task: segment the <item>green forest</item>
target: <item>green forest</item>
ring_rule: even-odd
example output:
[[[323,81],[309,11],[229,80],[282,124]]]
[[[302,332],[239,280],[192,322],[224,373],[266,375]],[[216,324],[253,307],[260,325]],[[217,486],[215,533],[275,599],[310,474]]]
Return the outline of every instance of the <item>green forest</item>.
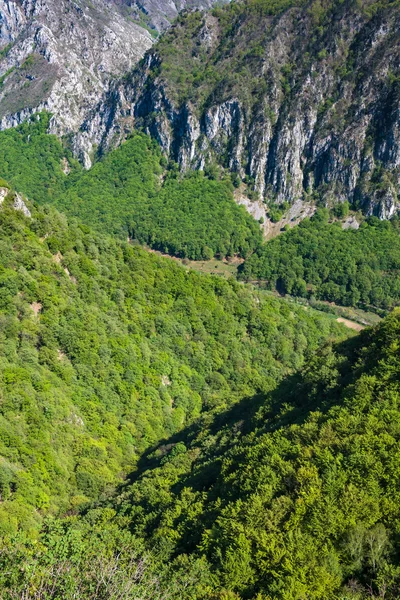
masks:
[[[400,312],[396,310],[376,327],[354,337],[330,316],[255,291],[236,281],[201,275],[67,218],[50,205],[31,205],[32,219],[13,209],[11,192],[0,209],[0,456],[0,589],[3,600],[18,598],[122,600],[145,599],[275,600],[397,598],[400,581],[398,562],[398,454],[400,450],[399,371]]]
[[[87,51],[94,68],[76,74],[76,85],[88,90],[98,73],[98,91],[89,92],[77,115],[35,114],[18,127],[0,131],[0,600],[400,600],[400,216],[383,221],[369,214],[390,215],[399,210],[398,123],[400,89],[396,63],[400,0],[244,0],[210,3],[208,12],[196,10],[201,0],[190,1],[143,59],[116,81],[108,71],[125,42],[122,15],[146,26],[164,14],[129,1],[65,3],[46,0],[41,3],[16,2],[0,21],[0,58],[12,60],[30,48],[35,31],[35,53],[54,75],[63,66],[62,51],[57,26],[74,41],[74,10],[87,25]],[[202,168],[183,171],[147,133],[158,116],[169,130],[172,157],[180,156],[176,136],[191,122]],[[80,128],[91,134],[102,118],[88,170],[75,158],[77,129],[60,138],[48,132],[82,117]],[[359,68],[358,57],[365,49],[389,60],[380,71]],[[258,203],[273,224],[255,220],[236,200],[243,196]],[[305,175],[294,192],[275,192],[274,176],[292,184],[300,171]],[[68,99],[54,86],[43,106],[64,107]],[[99,37],[88,7],[96,12],[106,28]],[[30,57],[19,68],[27,91],[37,75],[21,71]],[[286,172],[269,168],[277,155],[285,157]],[[304,152],[289,147],[295,136],[304,140]],[[371,91],[376,87],[389,90],[384,102]],[[39,20],[49,7],[49,29]],[[115,137],[102,129],[106,118]],[[380,192],[366,204],[367,192]],[[333,170],[337,186],[328,188]],[[10,71],[0,76],[0,89]]]
[[[206,561],[209,567],[198,588],[218,590],[223,598],[311,598],[316,599],[397,598],[400,583],[398,526],[400,514],[398,479],[398,460],[400,448],[399,357],[400,312],[396,311],[374,330],[366,331],[356,338],[340,343],[329,341],[307,361],[301,372],[284,378],[270,393],[239,403],[223,414],[202,416],[195,426],[172,438],[173,447],[165,443],[146,457],[141,468],[113,501],[104,504],[104,510],[115,510],[114,522],[145,539],[152,549],[159,548],[179,565],[188,557]]]
[[[41,203],[52,203],[60,210],[97,230],[124,238],[129,237],[160,251],[186,258],[197,260],[236,255],[246,256],[261,244],[261,234],[258,223],[241,207],[236,204],[233,197],[233,188],[230,177],[221,180],[217,175],[214,180],[199,172],[182,177],[174,165],[168,166],[157,144],[149,137],[137,131],[124,144],[101,159],[88,171],[84,170],[55,136],[46,134],[49,115],[43,114],[31,122],[0,133],[0,175],[31,199]]]
[[[21,528],[32,531],[40,524],[42,515],[64,513],[95,498],[117,483],[149,445],[193,422],[204,410],[223,409],[245,397],[266,390],[287,372],[300,367],[309,348],[314,350],[324,337],[341,334],[341,327],[331,318],[289,307],[285,302],[269,298],[262,300],[239,283],[200,275],[120,241],[94,233],[75,221],[70,223],[51,206],[36,207],[31,220],[4,204],[0,212],[0,275],[1,346],[0,493],[0,531],[12,533]]]
[[[264,244],[259,225],[242,207],[236,205],[233,196],[231,179],[217,170],[212,178],[201,172],[193,172],[181,177],[174,164],[168,166],[157,144],[144,134],[135,132],[126,142],[94,164],[90,171],[85,171],[56,137],[46,134],[48,115],[43,114],[35,121],[0,133],[0,175],[33,200],[41,204],[49,203],[68,215],[75,217],[93,229],[141,244],[170,255],[196,260],[239,255],[247,260],[240,268],[239,279],[246,281],[258,281],[267,288],[285,294],[332,302],[341,305],[388,310],[400,303],[400,240],[398,218],[382,222],[373,216],[364,220],[359,230],[343,230],[340,221],[329,222],[329,211],[321,207],[312,218]],[[69,169],[68,176],[64,171],[66,165]]]
[[[400,303],[400,239],[398,217],[388,221],[381,221],[374,216],[363,222],[358,230],[343,230],[341,222],[328,223],[328,209],[319,209],[312,219],[306,219],[297,226],[265,244],[244,263],[240,276],[244,280],[262,280],[269,289],[277,289],[280,293],[323,300],[346,306],[379,307],[385,309],[392,308]]]

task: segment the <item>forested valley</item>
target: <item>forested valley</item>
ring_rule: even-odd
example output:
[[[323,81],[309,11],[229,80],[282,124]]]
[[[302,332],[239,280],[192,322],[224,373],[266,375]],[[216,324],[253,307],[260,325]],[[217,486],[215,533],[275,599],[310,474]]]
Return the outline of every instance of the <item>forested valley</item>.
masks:
[[[333,317],[255,292],[235,281],[197,274],[124,242],[105,236],[61,215],[49,205],[31,207],[31,218],[14,208],[12,190],[1,207],[1,520],[0,587],[3,597],[84,598],[297,598],[364,598],[370,593],[396,599],[399,582],[396,525],[398,519],[397,456],[399,451],[398,362],[399,313],[395,311],[376,328],[353,337]]]
[[[398,600],[400,593],[400,283],[399,0],[234,0],[212,6],[213,0],[173,3],[84,0],[54,4],[54,0],[0,0],[0,600]],[[141,41],[124,73],[119,72],[122,49],[130,46],[126,31]],[[76,48],[86,47],[82,62],[76,63]],[[171,25],[169,13],[187,7]],[[9,106],[25,107],[7,114]]]
[[[233,280],[202,276],[117,239],[95,233],[75,220],[69,221],[49,205],[31,207],[31,217],[13,207],[14,192],[10,190],[0,209],[1,245],[1,408],[0,525],[2,537],[2,587],[12,593],[32,593],[50,566],[66,551],[65,560],[84,558],[74,546],[80,539],[85,549],[84,523],[70,533],[72,542],[64,546],[63,524],[53,520],[61,515],[77,515],[94,501],[112,497],[115,486],[140,462],[142,453],[159,441],[192,425],[202,414],[221,415],[246,399],[272,391],[278,382],[302,366],[306,358],[324,339],[346,337],[347,332],[331,317],[287,305],[282,299],[265,298]],[[30,544],[43,544],[43,564],[33,569],[33,579],[25,579],[35,554]],[[76,592],[68,568],[57,585],[72,597]],[[120,542],[112,537],[103,541],[104,560]],[[185,445],[172,443],[172,456],[179,455]],[[56,544],[53,556],[46,544]],[[145,542],[138,536],[139,549]]]

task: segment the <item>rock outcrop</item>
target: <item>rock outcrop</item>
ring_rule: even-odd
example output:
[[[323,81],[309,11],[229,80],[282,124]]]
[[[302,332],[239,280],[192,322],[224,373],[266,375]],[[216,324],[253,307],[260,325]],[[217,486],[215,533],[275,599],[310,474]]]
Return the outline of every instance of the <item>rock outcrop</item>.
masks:
[[[109,94],[112,81],[117,80],[131,70],[154,42],[154,34],[166,28],[181,9],[191,5],[207,8],[214,0],[186,0],[166,2],[162,0],[146,0],[140,3],[127,0],[0,0],[0,129],[17,126],[35,113],[48,110],[53,115],[50,132],[61,136],[68,135],[73,136],[83,123],[88,120],[90,111]],[[91,163],[90,146],[83,158],[87,168]],[[135,17],[143,26],[134,22]],[[153,36],[149,31],[153,27]]]
[[[144,22],[152,29],[159,33],[168,29],[172,22],[182,10],[197,8],[202,10],[210,8],[213,4],[215,0],[156,0],[111,0],[116,4],[124,7],[125,13],[131,16],[139,22]]]
[[[152,37],[147,31],[123,16],[115,6],[106,0],[17,0],[0,0],[0,129],[16,126],[35,112],[46,110],[52,113],[51,132],[61,135],[74,133],[86,118],[89,111],[109,89],[110,81],[130,70],[152,44]]]
[[[9,187],[0,187],[0,208],[8,196],[12,201],[12,205],[14,209],[20,211],[27,217],[31,217],[31,213],[24,201],[21,195],[15,192],[10,191]]]
[[[165,152],[178,162],[181,169],[202,168],[213,160],[236,172],[253,187],[255,193],[271,202],[323,201],[328,204],[347,200],[367,213],[388,219],[397,211],[400,181],[400,9],[396,3],[386,2],[341,3],[332,2],[330,10],[321,17],[321,4],[316,1],[305,8],[292,8],[275,17],[240,14],[226,34],[219,18],[203,15],[195,28],[192,17],[178,24],[168,34],[169,45],[175,45],[175,55],[155,46],[131,76],[112,88],[86,121],[74,142],[77,154],[84,156],[94,143],[104,151],[136,126],[142,128],[158,140]],[[188,34],[185,28],[194,31],[190,44],[183,48],[182,41]],[[175,57],[174,70],[170,67],[171,55]],[[183,66],[181,77],[178,70],[180,60]],[[186,53],[182,60],[177,52]]]

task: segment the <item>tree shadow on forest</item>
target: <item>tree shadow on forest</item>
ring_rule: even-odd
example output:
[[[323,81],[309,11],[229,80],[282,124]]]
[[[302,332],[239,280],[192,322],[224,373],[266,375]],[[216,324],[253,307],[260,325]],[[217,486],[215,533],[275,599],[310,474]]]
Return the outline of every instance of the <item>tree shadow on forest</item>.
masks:
[[[336,390],[324,391],[323,386],[316,392],[311,393],[310,384],[305,378],[302,371],[288,376],[281,381],[274,390],[267,394],[245,398],[226,410],[211,416],[205,413],[194,423],[147,450],[139,459],[136,470],[128,476],[123,488],[139,480],[144,473],[160,466],[161,462],[178,443],[183,443],[189,449],[192,444],[196,445],[196,439],[203,430],[207,430],[207,437],[219,436],[220,445],[212,445],[212,454],[203,450],[199,458],[194,461],[191,473],[184,476],[172,488],[173,493],[178,493],[184,487],[189,487],[197,491],[208,492],[220,474],[221,459],[228,449],[238,444],[247,434],[252,433],[257,437],[292,424],[300,425],[305,422],[311,413],[317,410],[324,414],[339,398],[338,393],[351,382],[354,376],[352,367],[357,359],[359,348],[365,345],[368,329],[359,335],[334,345],[334,352],[344,358],[340,365],[338,385]]]
[[[249,490],[236,485],[234,490],[226,489],[221,473],[223,461],[229,451],[237,450],[239,454],[232,462],[238,467],[242,448],[245,460],[246,445],[256,443],[259,437],[294,424],[301,425],[306,421],[311,413],[317,410],[323,414],[336,404],[342,401],[342,390],[352,383],[358,375],[356,366],[360,349],[369,344],[369,332],[366,330],[359,335],[333,345],[333,350],[340,360],[333,364],[333,369],[337,369],[337,386],[318,386],[319,378],[323,379],[322,371],[325,364],[325,355],[322,348],[317,354],[319,358],[315,361],[307,361],[307,367],[297,373],[289,375],[279,382],[273,391],[244,399],[218,414],[204,413],[197,421],[149,449],[140,457],[137,467],[117,489],[114,498],[120,496],[122,511],[129,505],[130,488],[148,475],[166,461],[172,460],[177,466],[175,483],[167,484],[172,472],[166,471],[166,485],[170,493],[178,499],[183,488],[189,488],[194,492],[205,494],[205,506],[213,507],[213,500],[220,498],[223,503],[248,496]],[[202,526],[197,527],[193,524],[182,532],[178,552],[192,552],[200,541],[201,531],[211,528],[216,516],[211,507],[200,515]],[[173,450],[178,443],[183,443],[190,453],[197,447],[199,452],[192,462],[188,471],[179,467],[179,457],[175,458]],[[154,506],[143,496],[139,502],[142,514],[153,513],[146,525],[149,529],[148,533],[157,528],[163,513],[154,514]],[[158,480],[164,476],[161,471],[154,483],[154,493],[158,487]],[[177,515],[175,523],[178,527],[181,517]],[[313,371],[310,385],[310,364]],[[132,520],[132,532],[136,525]]]

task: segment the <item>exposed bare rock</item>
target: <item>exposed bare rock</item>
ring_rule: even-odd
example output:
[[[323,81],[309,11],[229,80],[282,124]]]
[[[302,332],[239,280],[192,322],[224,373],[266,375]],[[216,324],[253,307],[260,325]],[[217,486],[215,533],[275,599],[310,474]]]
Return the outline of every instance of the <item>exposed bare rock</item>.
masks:
[[[31,213],[29,209],[27,207],[21,196],[17,193],[16,193],[14,198],[14,202],[13,205],[15,210],[18,210],[22,212],[25,216],[30,218],[31,217]]]
[[[31,213],[21,196],[17,193],[11,192],[9,188],[5,187],[0,187],[0,206],[2,205],[5,199],[9,196],[12,200],[14,209],[22,212],[27,217],[31,217]]]
[[[111,80],[129,71],[152,45],[153,39],[147,31],[122,15],[113,3],[103,0],[0,0],[0,77],[5,78],[0,90],[0,129],[16,126],[35,112],[46,110],[52,113],[51,132],[60,135],[73,133],[79,128],[91,109],[109,88]]]
[[[92,142],[95,136],[92,131],[99,127],[104,131],[114,116],[112,108],[108,113],[106,107],[101,118],[89,119],[89,112],[113,92],[112,82],[130,71],[153,43],[155,38],[148,29],[154,28],[155,33],[166,29],[182,9],[195,7],[208,8],[215,0],[91,0],[0,0],[0,129],[15,127],[39,111],[48,111],[52,113],[50,132],[61,136],[74,134],[85,122],[91,131],[87,133]],[[81,156],[85,165],[90,167],[92,144],[81,142]]]
[[[158,32],[165,31],[182,10],[195,8],[202,9],[209,9],[216,0],[135,0],[111,0],[115,4],[124,7],[126,13],[139,21],[146,22],[150,28]]]
[[[380,3],[378,11],[369,11],[367,6],[344,2],[335,4],[324,28],[316,25],[312,11],[307,8],[292,8],[274,19],[254,20],[246,32],[246,18],[238,21],[229,33],[231,39],[221,38],[218,20],[204,16],[187,51],[186,61],[199,71],[204,63],[211,71],[223,63],[224,79],[214,87],[205,78],[201,85],[188,88],[189,102],[178,98],[177,84],[163,67],[163,57],[155,48],[148,53],[140,68],[121,84],[114,86],[89,117],[74,141],[75,152],[84,158],[94,143],[104,152],[123,138],[135,126],[140,126],[159,141],[164,151],[179,163],[181,169],[202,168],[210,161],[217,161],[249,180],[256,193],[269,202],[308,203],[318,198],[328,205],[347,200],[366,213],[389,219],[399,208],[400,158],[400,9],[397,3]],[[175,27],[177,49],[184,33],[184,24]],[[241,76],[230,75],[230,68],[248,75],[245,85]],[[252,45],[256,58],[247,59],[246,49]]]
[[[356,217],[352,215],[345,219],[342,224],[342,228],[346,230],[347,229],[351,229],[358,230],[360,225]]]

